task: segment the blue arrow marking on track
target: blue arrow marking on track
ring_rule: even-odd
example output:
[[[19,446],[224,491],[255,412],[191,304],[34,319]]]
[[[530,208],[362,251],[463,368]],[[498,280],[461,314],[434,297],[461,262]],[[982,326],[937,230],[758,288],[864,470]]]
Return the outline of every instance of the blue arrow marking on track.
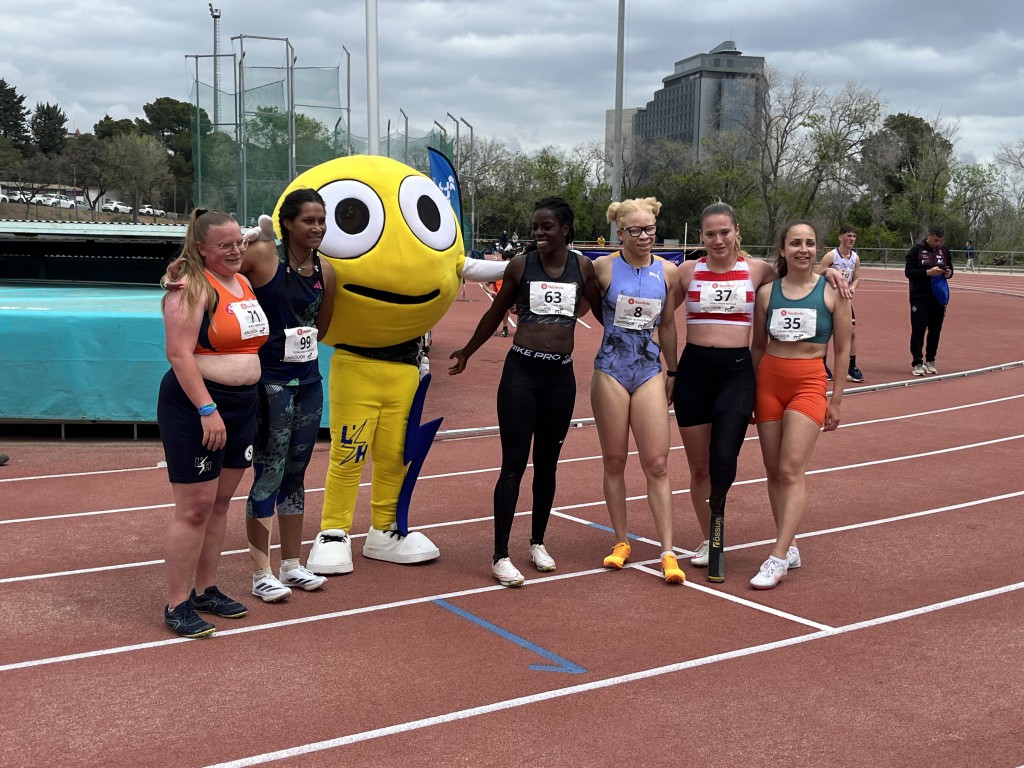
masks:
[[[432,601],[437,605],[482,627],[513,643],[554,663],[550,665],[536,664],[528,666],[530,670],[566,673],[571,674],[585,674],[587,670],[574,663],[536,645],[521,637],[501,628],[442,599]]]
[[[610,533],[614,533],[614,529],[608,526],[603,525],[591,522],[587,525]],[[637,540],[641,537],[638,535],[627,533],[627,539]]]

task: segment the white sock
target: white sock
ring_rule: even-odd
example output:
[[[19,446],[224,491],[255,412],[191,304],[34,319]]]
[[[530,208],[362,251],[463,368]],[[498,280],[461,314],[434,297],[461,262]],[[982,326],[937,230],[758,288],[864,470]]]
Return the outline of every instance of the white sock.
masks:
[[[271,576],[273,571],[269,568],[263,568],[261,569],[257,569],[253,571],[253,580],[256,581],[265,576]]]
[[[671,550],[666,550],[661,553],[661,557],[663,558],[667,555],[672,554],[674,555],[674,552]]]
[[[771,554],[769,559],[779,564],[788,564],[787,558],[778,558]]]
[[[292,559],[288,559],[282,560],[281,565],[281,572],[288,572],[297,568],[300,567],[300,561],[297,557]]]

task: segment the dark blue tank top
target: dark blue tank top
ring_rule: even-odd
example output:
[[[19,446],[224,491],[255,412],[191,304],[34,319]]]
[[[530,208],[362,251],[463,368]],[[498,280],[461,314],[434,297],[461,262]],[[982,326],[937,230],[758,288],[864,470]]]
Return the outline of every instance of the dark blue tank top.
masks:
[[[279,263],[275,275],[266,285],[253,289],[268,319],[270,331],[269,339],[259,350],[262,383],[290,385],[305,384],[321,380],[318,360],[303,362],[283,362],[285,346],[285,329],[314,325],[316,314],[323,300],[324,290],[318,253],[313,257],[314,271],[311,276],[302,276],[297,271],[288,269],[286,252],[283,244],[277,244]]]

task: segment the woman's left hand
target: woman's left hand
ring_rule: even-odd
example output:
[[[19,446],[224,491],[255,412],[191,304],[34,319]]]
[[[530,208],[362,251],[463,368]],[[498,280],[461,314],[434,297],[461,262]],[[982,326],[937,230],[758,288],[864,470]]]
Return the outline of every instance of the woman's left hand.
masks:
[[[823,429],[824,432],[835,431],[838,427],[840,423],[840,407],[830,399],[829,403],[827,407]]]
[[[839,270],[829,267],[824,274],[826,279],[831,286],[836,289],[843,298],[848,299],[852,299],[855,294],[849,283]]]

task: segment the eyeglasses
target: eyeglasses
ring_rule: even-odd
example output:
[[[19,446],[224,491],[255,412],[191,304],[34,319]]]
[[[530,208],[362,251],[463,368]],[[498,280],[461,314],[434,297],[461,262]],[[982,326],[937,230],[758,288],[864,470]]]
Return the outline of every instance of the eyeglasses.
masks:
[[[203,244],[205,246],[209,248],[214,249],[226,254],[237,248],[240,253],[244,253],[248,246],[248,241],[242,238],[233,242],[227,242],[215,245]]]
[[[646,226],[634,226],[622,228],[622,230],[628,233],[631,237],[636,238],[640,237],[642,233],[651,236],[655,236],[657,229],[656,225],[648,225]]]

